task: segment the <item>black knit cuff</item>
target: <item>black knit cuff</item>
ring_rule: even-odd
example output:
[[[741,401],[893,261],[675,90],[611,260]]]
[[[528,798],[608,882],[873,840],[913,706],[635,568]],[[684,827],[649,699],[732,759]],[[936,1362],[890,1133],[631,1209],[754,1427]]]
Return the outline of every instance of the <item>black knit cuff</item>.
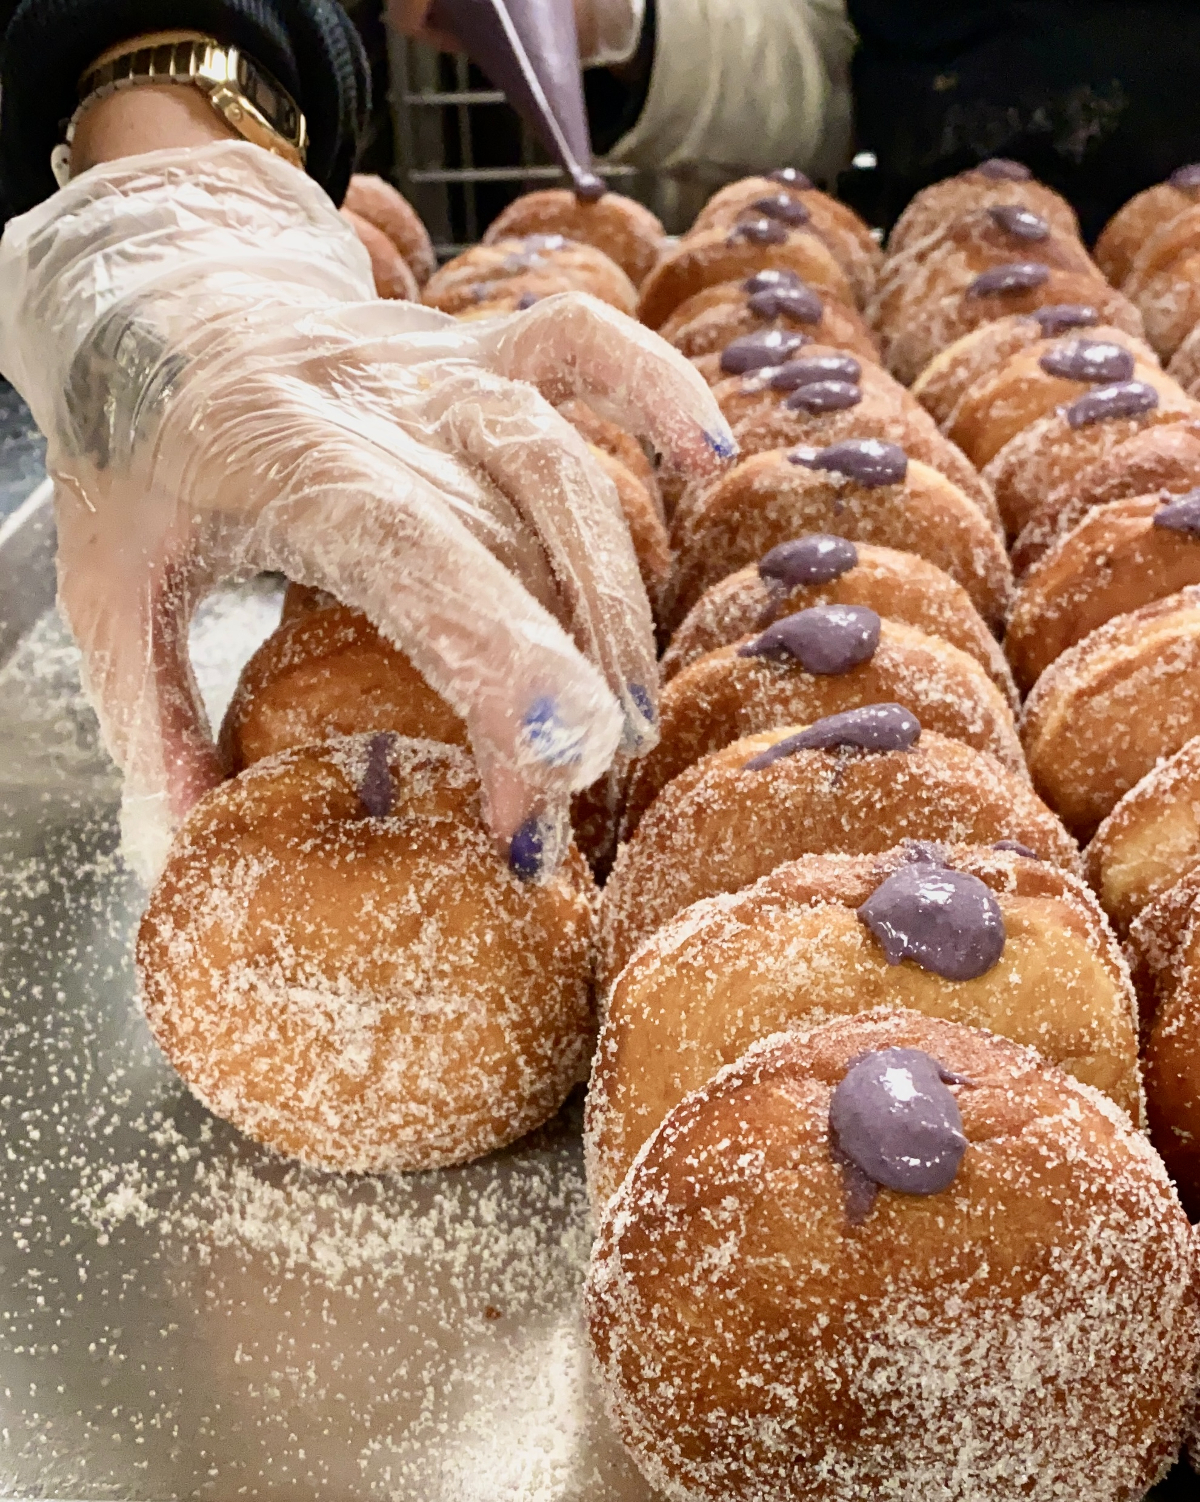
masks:
[[[108,0],[19,0],[0,41],[0,198],[10,214],[25,211],[56,191],[49,157],[77,103],[78,76],[106,49],[149,32],[196,29],[238,48],[271,73],[299,104],[309,126],[308,172],[339,204],[346,190],[359,137],[369,113],[369,72],[355,28],[335,0]]]

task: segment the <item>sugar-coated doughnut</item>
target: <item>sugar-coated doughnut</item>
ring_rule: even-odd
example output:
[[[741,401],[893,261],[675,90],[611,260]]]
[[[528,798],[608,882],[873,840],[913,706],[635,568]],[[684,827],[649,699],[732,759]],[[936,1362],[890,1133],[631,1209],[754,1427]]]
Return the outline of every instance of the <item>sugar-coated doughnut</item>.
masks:
[[[1200,585],[1200,489],[1176,498],[1164,492],[1117,501],[1093,509],[1033,565],[1017,590],[1004,644],[1018,685],[1025,693],[1056,657],[1108,620],[1193,585]]]
[[[982,206],[1008,204],[1027,208],[1046,219],[1061,233],[1079,235],[1079,224],[1073,209],[1065,199],[1035,179],[1024,165],[1000,159],[990,159],[976,167],[933,184],[917,193],[897,220],[887,239],[887,256],[889,260],[923,242],[933,242],[964,214]]]
[[[808,227],[790,228],[766,217],[751,217],[728,229],[715,229],[694,234],[666,251],[641,285],[637,316],[650,327],[658,330],[681,303],[708,287],[730,282],[740,282],[764,270],[791,271],[821,296],[854,307],[853,294],[848,279],[822,240]]]
[[[1095,308],[1101,322],[1138,337],[1144,335],[1141,315],[1129,299],[1103,282],[1099,275],[1046,267],[1033,256],[989,269],[967,287],[926,303],[904,326],[892,330],[885,361],[896,376],[906,384],[912,384],[935,357],[972,330],[989,323],[1049,306],[1080,305]]]
[[[1124,935],[1141,912],[1200,863],[1200,736],[1187,741],[1178,752],[1155,765],[1118,803],[1099,828],[1084,853],[1087,878],[1119,934]]]
[[[1200,391],[1200,324],[1197,324],[1183,340],[1169,361],[1168,372],[1190,396],[1196,396]]]
[[[404,736],[467,746],[466,726],[445,700],[432,689],[407,656],[387,642],[362,614],[337,604],[296,615],[282,625],[259,647],[244,667],[224,719],[220,739],[224,763],[233,773],[287,748],[363,732],[388,730]]]
[[[745,215],[764,216],[787,225],[810,225],[827,246],[847,276],[860,306],[870,297],[883,254],[865,223],[846,205],[813,187],[808,181],[782,181],[766,176],[751,176],[726,185],[710,198],[698,215],[689,234],[734,227]]]
[[[963,588],[941,569],[914,554],[834,536],[813,533],[790,539],[753,564],[717,582],[704,592],[675,631],[659,666],[665,683],[696,658],[735,641],[785,615],[811,606],[834,604],[868,606],[882,615],[939,637],[971,655],[983,667],[1013,708],[1018,701],[1005,655]]]
[[[706,756],[667,785],[618,854],[603,895],[599,950],[599,980],[606,990],[640,942],[692,901],[745,887],[783,862],[809,853],[877,853],[910,838],[986,844],[1007,838],[1072,871],[1079,865],[1076,844],[1026,781],[988,754],[929,731],[912,740],[915,717],[895,706],[877,706],[804,728],[787,727],[753,735]],[[894,744],[900,749],[864,749],[847,738],[876,747]]]
[[[1014,571],[1024,575],[1059,539],[1075,528],[1090,510],[1113,501],[1164,490],[1176,495],[1200,485],[1200,421],[1186,419],[1138,431],[1082,470],[1072,473],[1066,482],[1048,493],[1011,546]]]
[[[421,301],[420,287],[409,265],[400,251],[386,234],[372,223],[346,207],[340,210],[341,215],[351,225],[369,256],[376,293],[381,298],[395,300]]]
[[[352,1172],[422,1169],[464,1162],[511,1142],[552,1115],[586,1066],[590,1027],[589,974],[594,890],[584,862],[572,847],[559,871],[541,883],[525,882],[507,868],[483,819],[479,778],[468,755],[456,747],[377,734],[303,747],[265,759],[204,797],[183,824],[138,931],[137,966],[143,1005],[156,1041],[202,1103],[266,1146],[320,1168]]]
[[[1193,868],[1140,913],[1131,928],[1129,945],[1135,973],[1142,988],[1143,1014],[1150,1026],[1144,1054],[1145,1083],[1151,1139],[1167,1167],[1189,1216],[1200,1219],[1200,920],[1200,869]]]
[[[1113,285],[1120,287],[1129,274],[1137,254],[1158,228],[1171,222],[1182,212],[1200,200],[1200,166],[1190,164],[1180,168],[1167,180],[1136,195],[1123,205],[1104,227],[1094,246],[1094,257],[1101,270]]]
[[[1200,318],[1200,205],[1192,205],[1153,232],[1136,254],[1121,290],[1141,311],[1148,341],[1165,360],[1171,357]]]
[[[657,607],[670,578],[673,561],[666,528],[658,505],[645,485],[620,459],[598,445],[589,443],[589,451],[596,462],[615,485],[622,511],[629,529],[642,580],[652,604]]]
[[[576,429],[587,442],[617,458],[645,486],[661,517],[662,505],[656,472],[637,439],[629,432],[610,420],[601,417],[581,399],[573,398],[559,405],[558,410]]]
[[[983,1031],[905,1011],[877,1011],[765,1040],[675,1107],[651,1139],[602,1217],[583,1296],[587,1324],[609,1415],[650,1485],[666,1496],[697,1502],[861,1502],[867,1498],[1010,1502],[1140,1498],[1173,1464],[1190,1413],[1200,1341],[1192,1232],[1159,1158],[1117,1105],[1027,1049]]]
[[[1153,364],[1158,359],[1148,344],[1126,331],[1102,323],[1099,311],[1090,305],[1045,306],[1027,314],[1010,315],[979,326],[947,346],[927,364],[911,387],[912,393],[945,431],[952,420],[958,404],[975,383],[985,379],[1013,356],[1041,341],[1066,336],[1084,336],[1118,343],[1131,350],[1142,363]]]
[[[531,235],[472,247],[438,269],[426,284],[422,294],[425,304],[456,315],[515,290],[514,278],[530,278],[521,297],[536,297],[540,291],[572,289],[589,293],[630,315],[636,307],[636,291],[628,277],[616,263],[595,247],[566,239],[560,235]]]
[[[302,585],[290,580],[285,589],[281,607],[280,625],[285,625],[299,616],[306,616],[339,603],[333,595],[316,587]]]
[[[865,605],[816,605],[778,619],[759,633],[694,660],[665,686],[659,702],[659,741],[633,765],[621,831],[626,840],[659,791],[674,777],[707,754],[746,736],[783,725],[808,723],[867,703],[896,702],[911,710],[923,727],[991,753],[1015,774],[1027,774],[1010,706],[975,659],[944,641],[905,624],[885,619]]]
[[[976,382],[965,393],[943,430],[979,469],[986,465],[1006,443],[1034,422],[1088,393],[1093,387],[1123,381],[1141,381],[1178,401],[1187,399],[1181,387],[1161,369],[1156,358],[1148,362],[1137,359],[1125,341],[1104,340],[1089,332],[1046,340],[1012,356],[990,375]]]
[[[595,201],[584,201],[568,188],[541,189],[521,196],[502,210],[483,235],[483,243],[538,234],[555,234],[598,248],[619,265],[636,287],[643,280],[665,247],[665,232],[659,219],[647,208],[630,198],[609,191]]]
[[[914,553],[941,568],[963,587],[986,622],[995,627],[1003,620],[1011,588],[1011,573],[1003,545],[979,507],[938,470],[907,455],[898,445],[878,439],[853,438],[823,450],[775,450],[750,457],[712,484],[689,496],[671,523],[677,564],[668,619],[678,623],[709,586],[804,532],[822,532]]]
[[[1082,842],[1089,839],[1102,819],[1164,757],[1172,755],[1200,731],[1200,587],[1192,587],[1109,621],[1060,656],[1038,679],[1022,714],[1021,733],[1034,786]]]
[[[853,353],[813,341],[786,351],[786,359],[755,365],[762,352],[760,339],[746,351],[751,361],[745,370],[721,371],[712,392],[731,426],[754,414],[779,405],[806,386],[831,384],[856,386],[864,396],[877,396],[898,412],[923,412],[907,390],[877,363],[858,359]]]
[[[813,855],[782,865],[749,888],[694,904],[652,935],[616,979],[607,1001],[589,1089],[585,1134],[589,1187],[596,1205],[607,1204],[642,1144],[679,1100],[738,1058],[751,1044],[776,1033],[806,1030],[831,1018],[884,1006],[904,1008],[995,1032],[1038,1049],[1045,1059],[1107,1094],[1139,1124],[1143,1120],[1134,993],[1123,955],[1092,894],[1080,879],[1047,863],[974,845],[943,848],[920,842],[875,857]],[[999,955],[975,975],[948,977],[937,953],[892,963],[861,910],[892,875],[928,861],[936,901],[942,867],[970,875],[992,893],[1003,929]],[[968,924],[946,924],[954,958],[970,944]]]
[[[1016,434],[987,465],[982,473],[991,484],[1009,537],[1016,537],[1051,493],[1067,484],[1134,434],[1154,426],[1200,415],[1200,407],[1186,395],[1136,380],[1094,387],[1060,410],[1050,413]]]
[[[880,333],[886,350],[892,333],[926,306],[963,291],[981,275],[997,267],[1030,261],[1104,282],[1076,234],[1055,229],[1051,222],[1023,204],[989,204],[966,212],[944,227],[934,240],[887,259],[878,280],[875,295],[867,311],[871,325]]]
[[[744,414],[730,420],[743,459],[771,449],[804,446],[819,450],[849,439],[879,439],[902,447],[910,457],[936,468],[978,505],[986,517],[999,529],[999,519],[990,485],[983,480],[959,449],[943,436],[919,404],[898,402],[893,390],[871,381],[851,382],[834,380],[814,382],[791,391],[766,393],[775,399],[755,401]],[[738,378],[732,378],[734,385],[725,390],[713,388],[719,403],[737,391]]]
[[[822,297],[792,272],[766,269],[740,280],[720,283],[706,288],[681,302],[659,329],[660,335],[690,358],[722,353],[733,341],[773,330],[852,352],[877,363],[880,355],[874,338],[858,311],[828,296]]]
[[[425,283],[436,268],[436,256],[427,230],[411,204],[388,182],[376,175],[357,173],[351,176],[343,202],[343,207],[384,233],[406,261],[419,286]]]

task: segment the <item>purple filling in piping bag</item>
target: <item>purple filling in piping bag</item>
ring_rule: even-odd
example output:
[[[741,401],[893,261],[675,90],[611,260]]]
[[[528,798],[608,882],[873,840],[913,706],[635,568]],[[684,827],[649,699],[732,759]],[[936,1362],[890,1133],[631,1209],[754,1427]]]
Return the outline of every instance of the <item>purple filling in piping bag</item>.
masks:
[[[590,145],[583,95],[574,10],[571,0],[435,0],[426,18],[429,26],[450,33],[515,107],[570,176],[575,193],[582,199],[595,200],[605,192],[604,182],[592,171]]]

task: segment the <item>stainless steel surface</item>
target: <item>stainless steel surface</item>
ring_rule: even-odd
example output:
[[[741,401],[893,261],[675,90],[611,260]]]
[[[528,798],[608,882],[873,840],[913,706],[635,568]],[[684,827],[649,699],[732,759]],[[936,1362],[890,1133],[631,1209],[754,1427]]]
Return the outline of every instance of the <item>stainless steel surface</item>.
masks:
[[[436,1502],[644,1502],[647,1494],[601,1416],[577,1322],[577,1291],[590,1237],[582,1179],[577,1100],[550,1127],[516,1149],[466,1169],[400,1178],[350,1180],[302,1171],[262,1152],[197,1106],[153,1046],[135,1001],[129,949],[143,895],[116,855],[117,780],[79,687],[77,655],[52,610],[48,511],[36,506],[0,546],[0,598],[24,625],[0,672],[0,1329],[0,1493],[7,1497],[348,1499],[390,1497]],[[278,615],[278,593],[260,582],[208,603],[193,635],[193,652],[212,712],[219,713],[239,664]]]

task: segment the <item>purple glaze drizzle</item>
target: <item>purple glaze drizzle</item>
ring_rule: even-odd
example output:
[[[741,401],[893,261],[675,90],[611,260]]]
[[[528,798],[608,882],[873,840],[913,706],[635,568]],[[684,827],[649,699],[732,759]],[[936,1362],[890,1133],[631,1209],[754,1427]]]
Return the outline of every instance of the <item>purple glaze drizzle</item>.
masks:
[[[1181,190],[1188,190],[1200,187],[1200,163],[1193,163],[1182,166],[1174,171],[1168,179],[1170,185]]]
[[[722,351],[719,362],[720,369],[728,375],[743,374],[769,367],[781,365],[808,341],[807,336],[786,330],[768,329],[740,336],[734,340]]]
[[[1014,237],[1029,242],[1045,240],[1050,235],[1050,227],[1046,220],[1023,206],[1001,204],[991,206],[988,210],[989,215],[1002,231]]]
[[[854,543],[845,538],[822,534],[812,534],[777,545],[769,551],[758,563],[758,573],[763,582],[790,591],[798,586],[824,584],[840,577],[858,565],[858,552]]]
[[[869,438],[843,440],[818,451],[814,454],[797,451],[789,455],[790,462],[810,468],[840,473],[864,488],[875,488],[904,482],[908,461],[903,449],[894,444]]]
[[[755,200],[749,207],[752,211],[791,226],[800,226],[809,222],[811,218],[810,210],[799,200],[785,193],[781,193]]]
[[[845,381],[821,380],[801,386],[795,390],[785,399],[784,406],[790,411],[804,411],[813,415],[847,409],[861,403],[862,391],[858,386]]]
[[[1100,384],[1128,381],[1133,375],[1135,362],[1131,353],[1122,346],[1107,342],[1081,338],[1066,342],[1057,348],[1048,351],[1040,357],[1039,365],[1047,374],[1064,379]]]
[[[851,355],[841,352],[822,355],[803,356],[780,365],[769,378],[772,389],[790,391],[806,386],[827,381],[842,382],[857,385],[861,379],[862,369],[860,363]]]
[[[1027,181],[1032,177],[1030,169],[1023,164],[1010,159],[998,158],[990,158],[980,163],[975,170],[992,180]]]
[[[999,852],[1011,852],[1026,858],[1041,861],[1041,857],[1034,851],[1020,842],[1009,839],[1002,839],[993,843],[992,849]]]
[[[823,718],[795,734],[777,742],[745,763],[743,770],[759,770],[803,750],[829,750],[846,749],[876,753],[910,750],[920,737],[920,723],[910,711],[895,703],[879,703],[865,706]]]
[[[1200,534],[1200,489],[1194,489],[1180,495],[1172,497],[1156,512],[1153,518],[1153,526],[1194,536]]]
[[[1102,321],[1097,309],[1087,305],[1071,304],[1053,304],[1038,309],[1027,315],[1037,321],[1044,337],[1052,337],[1071,328],[1094,327]]]
[[[1078,398],[1065,409],[1066,420],[1071,428],[1075,429],[1104,421],[1135,417],[1155,409],[1159,404],[1159,394],[1153,386],[1141,381],[1126,381],[1097,388]]]
[[[810,190],[814,187],[812,181],[801,171],[793,167],[776,169],[766,174],[768,179],[800,190]]]
[[[965,296],[973,298],[1021,292],[1034,289],[1044,284],[1049,278],[1049,269],[1045,264],[1034,262],[1019,262],[993,267],[977,276],[966,289]]]
[[[805,286],[779,288],[756,292],[750,295],[747,305],[752,314],[759,318],[770,319],[785,317],[799,323],[816,324],[821,321],[824,311],[821,299],[813,290]]]
[[[771,625],[758,636],[738,649],[738,656],[743,658],[762,657],[778,662],[794,661],[814,675],[839,676],[872,658],[878,646],[882,623],[877,613],[868,607],[834,604],[817,606],[786,616]]]
[[[967,873],[921,865],[906,865],[887,878],[858,910],[858,916],[879,941],[891,966],[909,958],[926,970],[950,980],[965,981],[983,975],[997,963],[1004,949],[1005,931],[1002,913],[993,893],[981,880]]]
[[[371,818],[387,818],[395,802],[395,791],[388,762],[390,735],[382,732],[373,735],[369,743],[365,769],[357,791],[361,804]]]
[[[728,233],[726,242],[733,244],[741,240],[760,245],[776,245],[785,243],[788,239],[790,232],[788,228],[776,220],[761,216],[756,216],[739,220]]]
[[[943,1192],[953,1183],[968,1145],[958,1104],[948,1085],[959,1079],[921,1049],[889,1048],[862,1055],[852,1062],[831,1095],[829,1111],[830,1143],[837,1159],[850,1165],[872,1184],[906,1194],[926,1196]],[[852,1223],[859,1223],[871,1209],[861,1187],[847,1176],[847,1213]]]

